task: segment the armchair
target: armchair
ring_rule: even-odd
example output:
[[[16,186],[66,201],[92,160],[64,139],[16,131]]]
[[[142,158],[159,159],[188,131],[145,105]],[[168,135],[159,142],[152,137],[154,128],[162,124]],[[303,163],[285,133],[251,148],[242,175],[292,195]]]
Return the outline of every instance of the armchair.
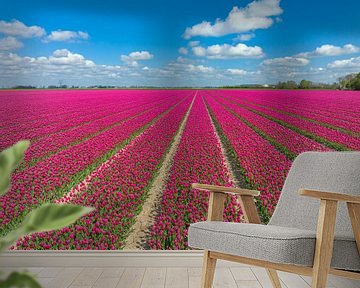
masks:
[[[210,191],[208,214],[207,221],[192,224],[189,229],[189,247],[204,249],[203,270],[201,288],[211,288],[217,259],[233,261],[266,268],[272,284],[274,288],[281,288],[281,284],[276,271],[284,271],[303,275],[312,276],[312,288],[325,288],[329,274],[360,280],[360,152],[307,152],[298,156],[295,160],[286,179],[278,205],[268,225],[261,225],[253,197],[259,195],[259,191],[200,184],[193,184],[192,188]],[[246,223],[230,223],[222,222],[223,218],[224,205],[227,193],[234,193],[238,194]]]

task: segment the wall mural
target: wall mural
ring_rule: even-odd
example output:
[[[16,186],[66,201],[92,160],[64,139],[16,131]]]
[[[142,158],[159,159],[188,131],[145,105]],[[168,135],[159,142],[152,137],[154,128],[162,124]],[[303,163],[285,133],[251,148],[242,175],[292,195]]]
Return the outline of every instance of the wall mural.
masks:
[[[297,25],[296,19],[305,15],[295,5],[277,0],[237,1],[199,1],[191,7],[180,6],[177,0],[158,4],[109,1],[105,7],[90,2],[64,3],[58,7],[39,1],[32,3],[35,13],[31,18],[25,7],[15,9],[16,1],[0,12],[0,113],[0,152],[21,140],[31,140],[24,159],[11,175],[11,189],[0,197],[0,238],[20,225],[30,211],[46,203],[71,204],[93,207],[92,211],[65,228],[23,236],[9,249],[71,249],[75,250],[158,249],[187,249],[187,230],[190,223],[206,220],[208,193],[190,188],[194,182],[256,189],[262,193],[255,200],[263,223],[268,222],[278,202],[285,179],[292,162],[300,153],[308,151],[345,151],[360,150],[360,91],[360,56],[359,27],[352,32],[349,28],[360,24],[337,10],[343,8],[330,4],[325,7],[312,3],[303,27]],[[238,200],[235,195],[227,198],[224,215],[225,221],[244,221]],[[340,18],[328,24],[327,39],[313,40],[324,31],[309,29],[328,14]],[[291,29],[309,35],[310,42],[301,40],[298,34],[286,37]],[[355,2],[353,12],[360,4]],[[346,26],[337,25],[346,20]]]
[[[360,150],[359,92],[329,91],[231,90],[205,90],[88,90],[3,91],[0,96],[6,99],[6,111],[2,128],[1,149],[21,139],[31,139],[31,146],[26,152],[24,161],[13,174],[11,190],[1,198],[1,215],[2,233],[6,233],[19,223],[30,209],[47,202],[68,203],[94,207],[95,211],[83,217],[73,225],[56,231],[34,234],[19,240],[14,249],[187,249],[187,229],[190,223],[206,219],[208,193],[190,188],[194,182],[259,189],[262,193],[256,202],[264,222],[268,221],[278,201],[283,183],[292,162],[297,155],[306,151],[339,151]],[[243,221],[237,200],[234,195],[228,199],[225,217],[226,221]]]

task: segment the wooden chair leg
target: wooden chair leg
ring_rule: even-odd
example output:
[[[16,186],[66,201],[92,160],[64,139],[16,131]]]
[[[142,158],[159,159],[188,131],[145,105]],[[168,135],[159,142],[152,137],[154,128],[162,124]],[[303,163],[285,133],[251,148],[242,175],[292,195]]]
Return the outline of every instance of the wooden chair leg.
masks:
[[[270,269],[266,269],[268,275],[271,281],[273,288],[281,288],[281,283],[276,270]]]
[[[325,200],[321,200],[319,213],[316,239],[316,243],[314,259],[312,283],[312,288],[326,288],[327,278],[329,273],[332,256],[333,246],[334,232],[336,219],[337,205],[337,201]]]
[[[210,258],[210,252],[206,250],[204,252],[203,262],[203,266],[201,284],[201,288],[211,288],[213,284],[214,275],[215,273],[216,263],[217,259],[213,258]]]
[[[360,204],[351,203],[347,203],[347,205],[349,213],[352,226],[359,254],[360,256]]]

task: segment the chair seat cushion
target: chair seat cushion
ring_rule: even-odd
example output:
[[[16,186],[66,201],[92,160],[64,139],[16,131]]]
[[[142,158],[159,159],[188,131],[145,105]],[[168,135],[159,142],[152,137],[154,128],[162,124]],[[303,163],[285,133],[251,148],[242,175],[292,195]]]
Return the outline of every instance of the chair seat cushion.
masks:
[[[213,251],[255,259],[268,261],[277,263],[303,265],[304,266],[313,266],[313,261],[316,235],[314,231],[270,225],[265,225],[225,222],[210,221],[191,224],[188,233],[188,243],[191,248],[203,249]],[[331,267],[336,268],[356,271],[360,271],[360,257],[356,246],[355,239],[337,236],[336,235],[334,243],[334,249]]]

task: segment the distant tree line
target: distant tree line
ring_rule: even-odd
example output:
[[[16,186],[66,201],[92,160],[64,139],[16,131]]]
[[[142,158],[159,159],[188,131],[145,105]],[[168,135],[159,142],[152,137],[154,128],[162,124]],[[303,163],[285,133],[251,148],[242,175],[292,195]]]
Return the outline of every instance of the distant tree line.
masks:
[[[302,80],[298,83],[294,81],[279,82],[273,87],[276,89],[330,89],[353,90],[360,90],[360,73],[353,73],[339,78],[338,81],[331,84],[323,83],[317,83],[307,80]]]
[[[16,89],[34,89],[38,88],[36,86],[26,85],[18,85],[11,88]]]
[[[294,81],[290,81],[280,82],[277,83],[274,88],[277,89],[339,89],[339,87],[338,83],[334,83],[330,84],[326,83],[317,83],[307,80],[303,79],[298,83]]]
[[[360,90],[360,73],[350,74],[343,77],[339,78],[339,84],[341,89]]]

